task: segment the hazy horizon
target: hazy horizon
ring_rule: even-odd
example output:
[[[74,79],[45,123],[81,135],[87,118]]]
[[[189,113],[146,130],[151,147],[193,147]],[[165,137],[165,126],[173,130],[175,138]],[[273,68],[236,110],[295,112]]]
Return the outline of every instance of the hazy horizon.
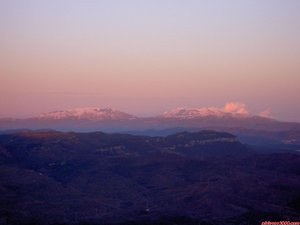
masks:
[[[0,117],[11,117],[24,118],[34,116],[44,112],[82,107],[112,108],[139,116],[154,116],[177,107],[223,107],[226,102],[242,102],[251,114],[270,112],[271,116],[279,120],[300,122],[299,86],[300,80],[300,0],[261,0],[245,1],[231,0],[227,1],[165,0],[140,1],[136,0],[97,1],[45,0],[2,0],[0,4]]]
[[[274,117],[270,109],[267,109],[260,112],[250,112],[245,104],[241,102],[227,102],[221,107],[212,106],[206,107],[187,107],[183,106],[170,109],[155,114],[151,113],[145,114],[136,114],[126,111],[115,108],[101,107],[96,106],[82,107],[69,108],[53,110],[46,112],[41,112],[36,114],[28,115],[24,115],[21,117],[11,117],[9,116],[1,118],[27,119],[42,116],[49,113],[61,112],[66,111],[72,112],[76,111],[80,113],[84,111],[87,112],[91,112],[96,109],[110,109],[126,113],[135,116],[142,118],[161,116],[163,116],[166,112],[167,114],[171,113],[172,115],[174,109],[177,114],[178,110],[184,109],[191,110],[200,109],[209,111],[213,112],[217,112],[232,113],[232,115],[249,116],[258,116],[271,119],[280,120],[280,119]],[[292,121],[282,120],[280,121],[293,122],[298,122],[296,121]]]

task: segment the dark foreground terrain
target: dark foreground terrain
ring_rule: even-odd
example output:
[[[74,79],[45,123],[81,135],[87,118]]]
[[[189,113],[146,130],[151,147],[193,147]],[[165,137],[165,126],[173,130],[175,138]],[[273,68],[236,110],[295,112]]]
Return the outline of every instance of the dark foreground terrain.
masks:
[[[52,131],[26,131],[17,133],[0,135],[0,224],[143,224],[147,225],[158,224],[259,224],[263,221],[278,221],[283,220],[300,221],[300,156],[296,153],[275,153],[261,154],[242,144],[232,134],[209,131],[190,133],[184,132],[164,137],[135,136],[123,134],[87,133],[67,133]]]

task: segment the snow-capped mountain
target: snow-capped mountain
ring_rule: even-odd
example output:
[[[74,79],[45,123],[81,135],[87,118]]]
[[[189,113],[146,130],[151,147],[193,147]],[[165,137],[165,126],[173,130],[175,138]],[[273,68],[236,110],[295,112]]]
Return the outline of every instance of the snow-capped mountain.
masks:
[[[161,115],[165,118],[169,118],[186,119],[190,119],[200,117],[212,116],[221,117],[227,115],[232,115],[232,113],[227,113],[220,110],[216,108],[176,108],[174,109],[166,112]],[[237,116],[242,115],[240,114],[236,114]]]
[[[176,108],[167,112],[163,113],[162,117],[166,118],[187,119],[191,119],[201,117],[213,116],[218,117],[223,117],[227,116],[232,117],[249,117],[250,115],[246,109],[244,104],[240,103],[237,103],[229,102],[222,108],[211,107],[205,108]]]
[[[136,117],[132,115],[116,110],[108,108],[87,107],[83,108],[78,108],[66,110],[49,112],[47,113],[43,113],[38,116],[39,119],[52,119],[56,120],[71,119],[75,119],[96,120],[126,120],[135,119]]]
[[[160,116],[148,117],[139,117],[120,111],[108,108],[99,108],[95,107],[79,108],[43,113],[36,117],[21,119],[0,119],[0,130],[27,129],[52,129],[64,131],[97,131],[118,132],[140,130],[160,130],[174,128],[184,128],[188,129],[192,128],[203,129],[216,129],[224,131],[234,128],[274,131],[279,131],[300,130],[300,123],[295,123],[278,121],[269,117],[250,114],[243,103],[233,102],[228,102],[224,107],[192,108],[176,108],[164,113]]]

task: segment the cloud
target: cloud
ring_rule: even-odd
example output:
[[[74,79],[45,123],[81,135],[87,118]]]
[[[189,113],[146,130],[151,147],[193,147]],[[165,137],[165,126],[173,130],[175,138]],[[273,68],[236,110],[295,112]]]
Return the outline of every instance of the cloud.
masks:
[[[225,112],[230,113],[249,114],[246,108],[246,105],[244,103],[238,102],[229,102],[227,103],[226,103],[222,110]]]
[[[269,108],[259,113],[259,116],[269,118],[271,117],[271,109]]]

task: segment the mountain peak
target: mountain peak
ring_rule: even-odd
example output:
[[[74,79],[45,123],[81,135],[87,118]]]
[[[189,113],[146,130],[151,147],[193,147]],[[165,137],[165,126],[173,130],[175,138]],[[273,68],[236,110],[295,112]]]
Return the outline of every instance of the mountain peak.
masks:
[[[163,113],[163,117],[166,118],[188,119],[196,118],[200,117],[213,116],[220,117],[229,116],[244,117],[248,117],[249,115],[248,111],[246,109],[244,104],[237,102],[229,102],[222,108],[213,107],[201,108],[186,108],[180,107]]]
[[[116,110],[109,108],[88,107],[84,107],[82,108],[77,108],[65,110],[56,111],[45,113],[40,114],[39,117],[41,119],[58,119],[56,120],[65,119],[78,119],[99,120],[124,120],[137,118],[135,116]]]
[[[223,115],[222,114],[222,112],[216,108],[185,108],[179,107],[181,108],[176,108],[167,112],[163,113],[163,117],[168,118],[175,118],[188,119],[196,117],[202,117],[210,115],[219,116]]]
[[[220,117],[230,116],[239,117],[247,117],[251,116],[247,113],[235,112],[227,112],[218,108],[215,108],[211,107],[209,108],[176,108],[172,110],[166,112],[161,115],[165,118],[169,118],[186,119],[191,119],[201,117],[211,116]]]

